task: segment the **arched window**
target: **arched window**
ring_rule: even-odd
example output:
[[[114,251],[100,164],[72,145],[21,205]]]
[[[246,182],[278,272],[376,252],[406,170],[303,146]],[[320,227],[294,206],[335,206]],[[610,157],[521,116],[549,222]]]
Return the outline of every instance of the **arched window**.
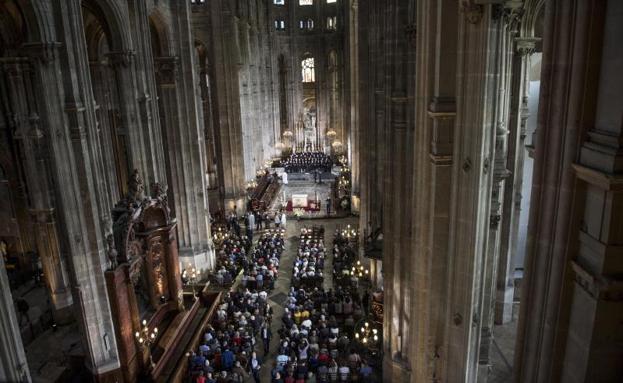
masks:
[[[337,26],[337,17],[335,16],[329,16],[331,17],[327,17],[327,29],[330,30],[336,30]]]
[[[302,60],[301,66],[302,70],[302,81],[305,83],[311,83],[315,82],[315,78],[314,59],[313,57],[307,57]]]
[[[314,28],[314,23],[313,19],[309,18],[308,19],[300,20],[299,25],[300,23],[300,29],[304,29],[311,30]]]
[[[274,23],[276,31],[284,31],[285,29],[285,20],[281,19],[276,19]]]

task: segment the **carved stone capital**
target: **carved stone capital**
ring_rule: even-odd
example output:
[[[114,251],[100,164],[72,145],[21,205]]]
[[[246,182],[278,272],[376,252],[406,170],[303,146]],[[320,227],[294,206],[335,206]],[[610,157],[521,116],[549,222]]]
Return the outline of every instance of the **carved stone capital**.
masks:
[[[58,57],[59,48],[63,45],[59,42],[36,42],[34,43],[27,43],[22,45],[22,48],[25,52],[27,56],[33,59],[42,64],[47,65],[54,62]]]
[[[521,56],[526,56],[531,55],[534,51],[536,46],[536,42],[540,40],[537,38],[530,38],[520,37],[515,39],[515,48],[517,53]]]
[[[123,51],[109,52],[107,55],[113,67],[117,68],[118,67],[128,68],[134,59],[135,53],[134,51],[127,50]]]

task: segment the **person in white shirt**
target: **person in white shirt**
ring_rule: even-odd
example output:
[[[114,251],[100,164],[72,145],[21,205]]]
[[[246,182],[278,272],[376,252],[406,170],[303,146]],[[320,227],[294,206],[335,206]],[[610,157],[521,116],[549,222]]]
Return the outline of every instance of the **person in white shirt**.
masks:
[[[286,213],[284,212],[282,212],[281,217],[281,226],[282,228],[286,228],[286,221],[287,221],[286,217]]]
[[[276,229],[277,228],[279,228],[281,224],[281,215],[278,211],[277,213],[276,211],[274,221]]]

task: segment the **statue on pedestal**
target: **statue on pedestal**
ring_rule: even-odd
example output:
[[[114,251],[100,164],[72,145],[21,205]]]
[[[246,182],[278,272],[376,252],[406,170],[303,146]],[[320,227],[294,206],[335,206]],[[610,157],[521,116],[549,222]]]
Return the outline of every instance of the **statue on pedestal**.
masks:
[[[117,256],[118,254],[116,249],[114,245],[114,239],[113,234],[108,234],[106,238],[106,254],[109,261],[109,270],[113,270],[117,267],[118,263]]]

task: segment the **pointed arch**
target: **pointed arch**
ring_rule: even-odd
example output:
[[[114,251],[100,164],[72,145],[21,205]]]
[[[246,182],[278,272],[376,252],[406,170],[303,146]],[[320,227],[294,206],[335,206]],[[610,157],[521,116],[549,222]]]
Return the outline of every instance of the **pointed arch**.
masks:
[[[175,54],[172,51],[171,36],[167,20],[159,9],[155,9],[150,13],[149,18],[150,33],[152,50],[154,54],[154,57],[171,56]]]

